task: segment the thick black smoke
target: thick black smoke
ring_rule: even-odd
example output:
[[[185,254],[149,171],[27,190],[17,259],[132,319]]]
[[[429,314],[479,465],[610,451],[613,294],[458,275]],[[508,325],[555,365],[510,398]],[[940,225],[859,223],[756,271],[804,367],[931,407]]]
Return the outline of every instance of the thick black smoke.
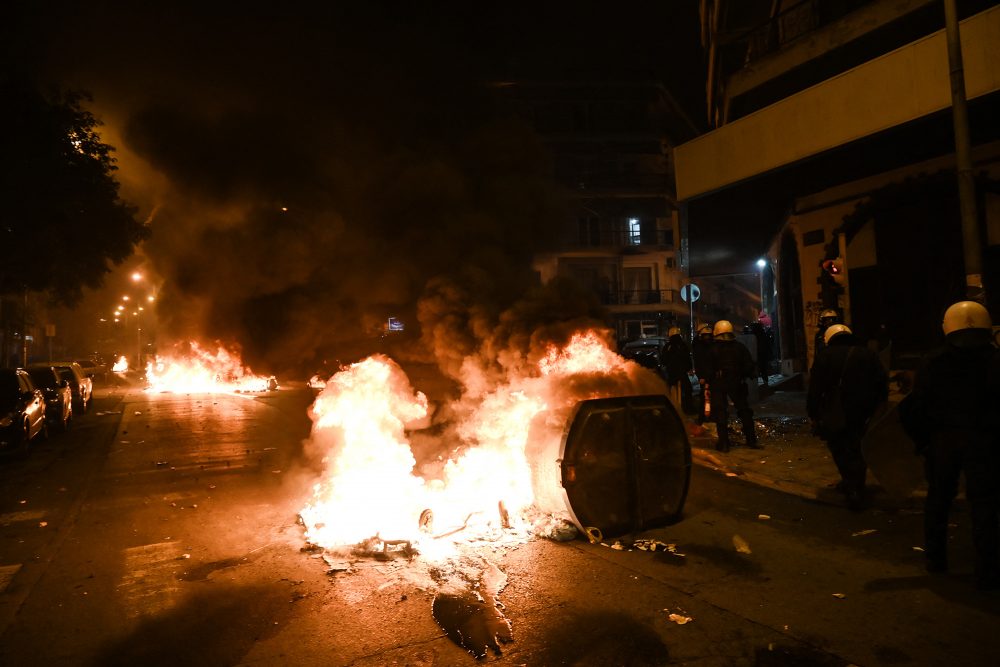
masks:
[[[388,316],[400,317],[407,324],[406,349],[435,356],[453,377],[463,355],[497,356],[510,347],[526,346],[538,326],[554,327],[598,314],[595,305],[563,285],[539,289],[529,265],[533,252],[546,247],[564,214],[562,197],[551,181],[547,155],[526,124],[501,112],[489,82],[505,48],[508,62],[528,57],[516,39],[534,24],[506,16],[506,32],[490,31],[490,17],[469,9],[428,14],[378,3],[331,3],[321,13],[295,6],[255,15],[244,5],[171,3],[163,8],[105,3],[30,16],[40,33],[47,31],[48,52],[35,54],[68,83],[91,90],[134,162],[148,169],[144,178],[121,171],[151,215],[152,237],[142,251],[162,284],[157,303],[161,347],[172,338],[239,343],[248,362],[259,371],[311,370],[321,359],[352,361],[387,344],[380,334]],[[532,48],[560,37],[555,33],[534,41]],[[563,26],[591,45],[571,24]],[[25,48],[44,49],[25,38]]]

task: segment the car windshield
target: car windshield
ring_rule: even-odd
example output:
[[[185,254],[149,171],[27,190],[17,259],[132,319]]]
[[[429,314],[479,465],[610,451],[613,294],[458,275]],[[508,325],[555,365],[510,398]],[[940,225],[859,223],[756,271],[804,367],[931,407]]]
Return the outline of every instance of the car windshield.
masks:
[[[61,379],[67,380],[72,383],[76,383],[76,379],[74,375],[71,367],[58,367],[57,370],[59,374]]]
[[[54,373],[48,369],[30,369],[28,372],[34,384],[40,388],[53,388],[57,386],[56,377]]]

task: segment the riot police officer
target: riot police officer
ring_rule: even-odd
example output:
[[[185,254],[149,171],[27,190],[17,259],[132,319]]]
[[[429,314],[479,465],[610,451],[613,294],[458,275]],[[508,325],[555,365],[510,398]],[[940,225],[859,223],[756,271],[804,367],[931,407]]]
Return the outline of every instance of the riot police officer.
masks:
[[[713,328],[711,324],[705,323],[698,327],[696,338],[692,342],[692,349],[695,373],[698,378],[701,391],[701,401],[702,405],[697,420],[699,424],[703,423],[708,412],[705,408],[705,395],[710,375],[710,357],[713,340]]]
[[[668,330],[668,339],[661,352],[660,359],[660,366],[672,391],[676,391],[674,387],[679,387],[681,408],[687,414],[694,412],[691,381],[688,375],[692,368],[691,350],[681,334],[680,328],[672,325]]]
[[[992,321],[986,308],[974,301],[962,301],[949,306],[944,315],[942,324],[946,345],[927,357],[915,378],[913,390],[899,406],[904,427],[924,456],[928,486],[925,504],[925,549],[926,567],[929,572],[945,572],[948,568],[947,545],[948,515],[958,489],[960,474],[965,474],[967,500],[970,504],[973,537],[976,553],[975,569],[978,586],[983,589],[1000,589],[1000,553],[998,549],[998,518],[1000,514],[1000,400],[1000,351],[991,343]]]
[[[826,329],[825,346],[816,360],[810,377],[807,398],[807,411],[821,437],[825,440],[842,479],[841,487],[846,494],[848,507],[856,511],[865,507],[865,484],[867,468],[862,452],[861,442],[869,421],[876,410],[888,397],[888,384],[886,375],[877,354],[866,347],[858,344],[850,328],[842,324],[835,324]]]
[[[748,403],[748,393],[747,380],[756,378],[757,372],[756,366],[748,349],[736,339],[731,322],[727,320],[719,320],[713,328],[713,339],[708,372],[712,417],[717,427],[719,451],[728,452],[730,448],[728,429],[728,405],[731,400],[740,419],[747,446],[754,448],[762,448],[758,445],[753,420],[753,412]]]
[[[818,322],[818,327],[814,337],[813,360],[813,365],[815,365],[816,361],[826,344],[825,337],[825,333],[830,326],[840,323],[840,318],[836,310],[832,309],[825,309],[820,314]]]

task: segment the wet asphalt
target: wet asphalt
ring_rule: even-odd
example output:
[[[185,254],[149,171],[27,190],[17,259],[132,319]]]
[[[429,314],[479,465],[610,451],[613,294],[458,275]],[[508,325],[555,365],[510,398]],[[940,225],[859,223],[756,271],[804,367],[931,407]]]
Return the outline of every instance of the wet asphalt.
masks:
[[[302,449],[309,425],[304,413],[312,394],[294,386],[265,397],[150,396],[122,389],[101,391],[94,409],[70,430],[23,456],[0,456],[0,546],[0,664],[383,665],[470,665],[482,662],[516,665],[754,665],[999,664],[1000,640],[994,637],[1000,599],[973,590],[967,515],[956,516],[952,575],[928,576],[918,547],[922,515],[910,508],[874,508],[861,513],[777,489],[704,465],[695,466],[684,516],[676,524],[595,544],[580,538],[564,543],[539,538],[519,547],[472,550],[455,562],[430,568],[418,558],[356,559],[349,568],[330,572],[321,554],[306,550],[295,512],[303,505],[317,470]],[[506,578],[494,598],[511,630],[478,660],[434,617],[434,602],[446,590],[468,590],[494,565]]]

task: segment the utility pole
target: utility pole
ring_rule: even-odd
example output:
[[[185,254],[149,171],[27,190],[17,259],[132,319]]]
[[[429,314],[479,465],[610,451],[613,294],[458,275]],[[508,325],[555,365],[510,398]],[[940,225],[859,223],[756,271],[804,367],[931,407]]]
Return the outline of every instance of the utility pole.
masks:
[[[959,28],[955,0],[944,0],[946,32],[951,88],[957,174],[966,279],[966,299],[986,304],[986,296],[982,280],[982,253],[979,233],[974,176],[972,166],[968,114]]]

